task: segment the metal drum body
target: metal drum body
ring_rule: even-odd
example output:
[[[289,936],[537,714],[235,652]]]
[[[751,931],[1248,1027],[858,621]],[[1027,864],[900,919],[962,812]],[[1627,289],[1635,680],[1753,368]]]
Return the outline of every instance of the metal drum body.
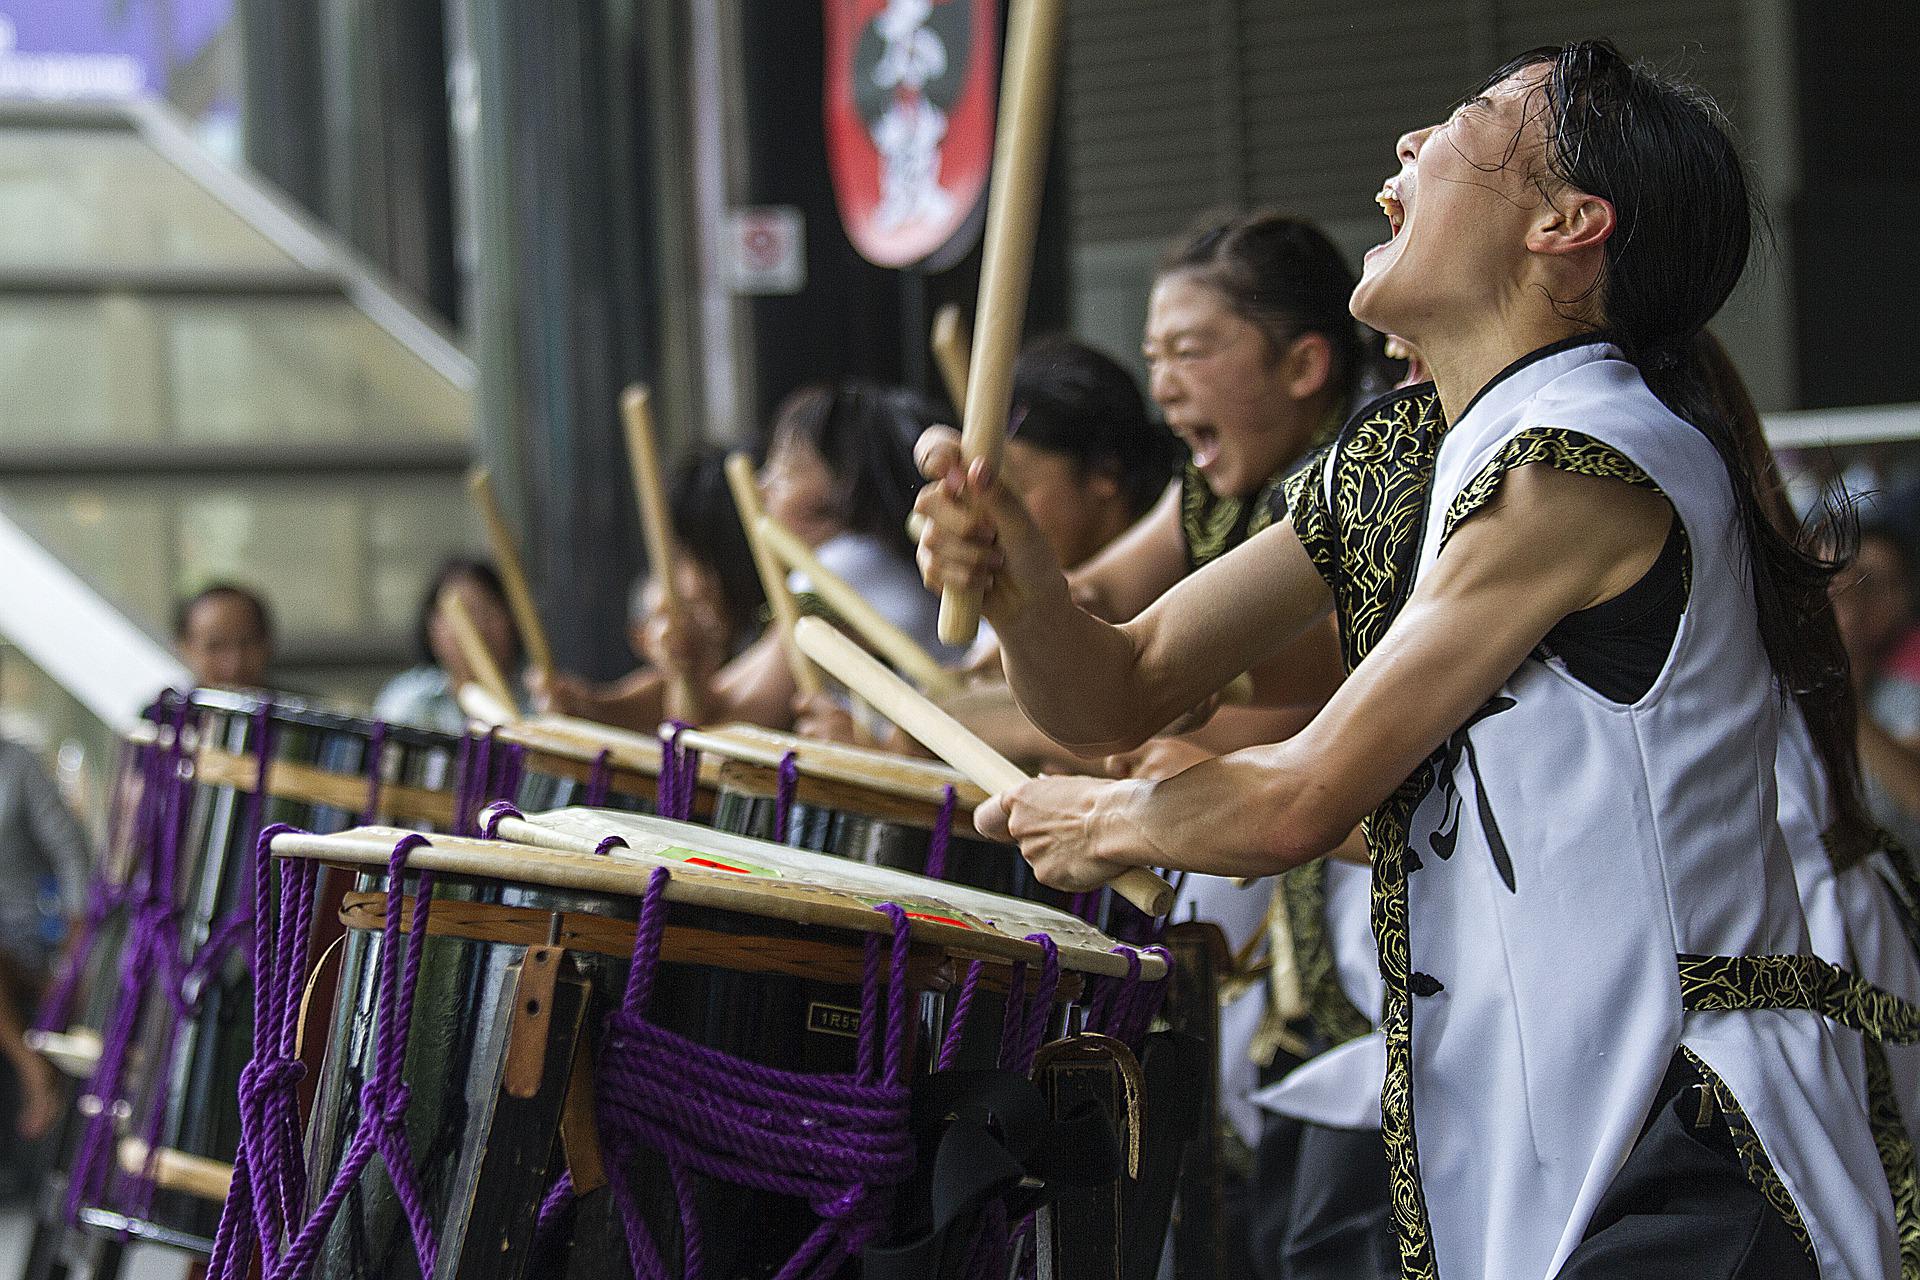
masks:
[[[282,822],[312,830],[341,830],[360,820],[373,792],[367,779],[377,726],[372,722],[251,694],[202,689],[191,696],[188,722],[195,777],[187,796],[175,894],[180,929],[177,963],[183,971],[232,913],[249,911],[260,710],[266,706],[270,760],[265,793],[256,804],[261,826]],[[187,994],[188,1012],[180,1019],[167,1072],[136,1077],[126,1089],[135,1101],[122,1127],[121,1168],[139,1169],[142,1146],[230,1164],[239,1138],[238,1092],[240,1075],[252,1052],[252,992],[248,935],[243,935]],[[430,731],[393,727],[380,731],[382,784],[376,808],[397,804],[417,820],[450,819],[460,740]],[[149,1206],[130,1214],[114,1202],[82,1209],[82,1222],[186,1248],[208,1250],[220,1215],[219,1199],[171,1185],[159,1176]],[[152,984],[136,1037],[135,1064],[164,1060],[174,1015],[157,981]]]
[[[972,834],[971,813],[986,795],[957,772],[938,762],[803,738],[754,726],[737,725],[687,733],[682,741],[701,752],[703,764],[719,762],[714,822],[716,829],[770,840],[777,839],[781,760],[792,754],[791,805],[783,843],[881,867],[924,874],[946,787],[954,788],[955,800],[941,879],[1008,896],[1062,906],[1066,897],[1040,884],[1014,847],[992,843]]]
[[[808,1073],[851,1071],[856,1057],[864,932],[822,923],[820,903],[863,920],[877,902],[898,901],[916,923],[908,979],[919,1015],[918,1071],[928,1070],[959,998],[954,976],[978,957],[998,974],[978,989],[969,1022],[1003,1000],[1010,957],[1029,959],[1038,949],[971,912],[958,912],[917,895],[945,887],[877,874],[868,892],[845,870],[831,888],[801,887],[814,923],[675,897],[687,882],[745,894],[769,884],[768,903],[824,860],[682,823],[577,810],[500,822],[503,841],[440,840],[414,853],[407,888],[423,865],[433,869],[433,919],[425,942],[405,1060],[406,1130],[441,1250],[441,1280],[514,1280],[529,1276],[628,1280],[627,1246],[608,1188],[590,1191],[577,1201],[568,1238],[532,1253],[535,1211],[563,1169],[576,1168],[563,1131],[593,1114],[577,1091],[626,981],[632,927],[652,868],[671,866],[666,935],[647,1020],[710,1047],[760,1063]],[[298,843],[299,857],[351,858],[362,874],[348,912],[364,911],[345,945],[339,1002],[307,1140],[309,1207],[320,1199],[359,1127],[361,1090],[374,1066],[381,949],[387,873],[380,857],[403,832],[375,830]],[[713,1277],[771,1276],[816,1223],[804,1203],[696,1177],[694,1194],[704,1235],[704,1273]],[[314,1274],[346,1280],[413,1280],[419,1273],[404,1215],[380,1159],[363,1169],[329,1230]],[[536,1095],[516,1097],[507,1087],[516,1036],[526,1034],[518,985],[529,952],[545,943],[566,952],[539,1043]],[[663,1163],[631,1170],[653,1238],[668,1259],[679,1257],[679,1217]],[[538,883],[552,866],[628,881],[631,891]],[[1076,920],[1048,920],[1083,932],[1075,960],[1113,970],[1105,939]],[[1066,1031],[1079,984],[1070,974],[1056,993],[1051,1031]],[[592,854],[606,834],[619,834],[639,851]],[[482,858],[493,858],[497,876],[469,872]]]

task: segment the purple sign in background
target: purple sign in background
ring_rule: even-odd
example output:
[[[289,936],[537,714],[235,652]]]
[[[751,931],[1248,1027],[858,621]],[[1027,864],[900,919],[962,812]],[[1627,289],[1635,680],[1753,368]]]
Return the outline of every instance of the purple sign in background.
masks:
[[[234,0],[0,0],[0,95],[46,98],[157,96],[165,92],[172,72],[194,60],[233,19]]]

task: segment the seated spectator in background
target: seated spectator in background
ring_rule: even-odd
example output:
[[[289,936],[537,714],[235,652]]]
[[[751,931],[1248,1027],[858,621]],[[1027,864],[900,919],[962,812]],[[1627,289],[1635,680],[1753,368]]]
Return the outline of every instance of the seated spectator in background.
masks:
[[[763,629],[765,598],[725,475],[725,450],[712,450],[676,469],[668,496],[676,553],[677,596],[688,630],[689,670],[710,676],[748,648]],[[648,664],[613,682],[598,685],[563,673],[544,686],[536,680],[536,700],[552,710],[650,734],[665,718],[665,679],[658,669]],[[637,658],[647,661],[649,627],[663,626],[660,585],[649,571],[634,579],[630,601],[628,644]]]
[[[88,837],[33,751],[18,743],[0,738],[0,1055],[12,1071],[17,1091],[16,1131],[29,1140],[45,1135],[57,1117],[61,1101],[55,1074],[47,1061],[27,1048],[23,1034],[46,982],[60,942],[59,914],[72,921],[84,910],[85,884],[91,863]],[[52,897],[58,896],[57,913],[49,909]]]
[[[468,721],[455,696],[460,686],[474,680],[443,609],[443,595],[456,595],[472,618],[496,666],[508,680],[524,710],[526,700],[519,687],[524,650],[498,574],[490,564],[475,559],[457,558],[447,561],[434,576],[422,598],[414,633],[420,663],[392,679],[381,691],[373,704],[376,718],[456,734],[464,732]]]
[[[265,687],[273,646],[272,612],[261,595],[252,589],[223,581],[208,586],[178,605],[174,620],[175,653],[188,668],[197,686],[255,689]]]
[[[1920,787],[1909,783],[1904,776],[1912,771],[1900,763],[1920,748],[1920,629],[1913,624],[1913,578],[1901,541],[1887,525],[1868,524],[1861,527],[1858,549],[1851,563],[1835,577],[1832,590],[1836,617],[1846,647],[1863,719],[1905,751],[1898,754],[1863,740],[1864,777],[1873,816],[1911,851],[1920,849]]]

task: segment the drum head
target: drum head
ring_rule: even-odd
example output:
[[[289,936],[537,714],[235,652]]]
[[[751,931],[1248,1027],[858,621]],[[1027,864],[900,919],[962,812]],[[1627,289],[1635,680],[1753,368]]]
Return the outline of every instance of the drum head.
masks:
[[[941,762],[833,742],[805,738],[752,725],[733,724],[710,730],[685,730],[680,743],[716,760],[733,760],[765,768],[777,768],[788,753],[792,753],[799,774],[937,806],[943,802],[946,787],[954,787],[958,811],[965,815],[986,799],[986,793],[956,771]]]

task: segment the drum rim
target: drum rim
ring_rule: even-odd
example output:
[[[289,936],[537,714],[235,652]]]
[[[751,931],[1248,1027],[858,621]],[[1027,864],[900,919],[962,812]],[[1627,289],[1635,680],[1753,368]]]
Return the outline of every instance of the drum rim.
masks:
[[[356,715],[346,708],[322,704],[294,695],[285,695],[272,691],[250,691],[210,686],[195,688],[186,698],[194,710],[208,710],[248,716],[267,706],[273,720],[312,729],[370,737],[381,721]],[[403,723],[385,723],[385,742],[431,749],[458,750],[462,736]]]
[[[796,770],[803,775],[935,805],[942,803],[946,786],[954,787],[958,811],[968,813],[987,798],[987,793],[959,772],[941,762],[842,743],[831,743],[752,725],[731,724],[705,729],[686,729],[681,738],[682,745],[710,756],[759,768],[777,768],[785,751],[793,751]]]
[[[497,839],[432,835],[409,855],[409,868],[538,886],[585,889],[625,897],[639,897],[652,870],[649,864]],[[781,881],[784,888],[808,893],[768,894],[765,881],[676,863],[668,868],[667,900],[737,911],[742,914],[870,933],[886,933],[891,927],[886,916],[842,889]],[[411,833],[395,827],[363,827],[323,837],[296,832],[276,836],[271,847],[276,857],[305,859],[358,868],[384,868],[398,840]],[[957,958],[1037,962],[1044,949],[985,920],[982,927],[948,924],[909,913],[914,941],[938,945]],[[1123,977],[1130,966],[1126,956],[1071,937],[1054,938],[1063,968],[1073,972]],[[1153,980],[1165,973],[1164,960],[1150,952],[1140,954],[1142,977]],[[788,909],[784,914],[755,909],[776,900]],[[939,904],[941,882],[929,882],[928,897]],[[1099,941],[1112,945],[1114,940],[1094,929]],[[954,907],[955,914],[972,916],[964,907]]]

